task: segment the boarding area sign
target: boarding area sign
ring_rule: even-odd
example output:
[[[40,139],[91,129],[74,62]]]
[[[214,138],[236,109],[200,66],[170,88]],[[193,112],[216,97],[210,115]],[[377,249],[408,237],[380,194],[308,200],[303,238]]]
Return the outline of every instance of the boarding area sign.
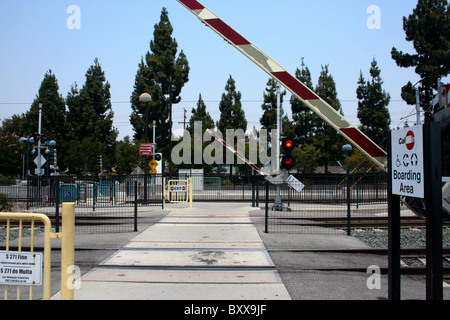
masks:
[[[392,150],[391,154],[392,172],[391,181],[392,179],[392,194],[418,198],[424,198],[424,163],[423,140],[423,128],[421,125],[392,132],[391,137],[391,142]]]

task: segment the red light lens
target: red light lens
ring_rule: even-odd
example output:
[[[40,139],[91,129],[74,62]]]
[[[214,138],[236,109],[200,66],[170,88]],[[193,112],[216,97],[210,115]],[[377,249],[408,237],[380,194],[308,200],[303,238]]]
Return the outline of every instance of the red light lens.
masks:
[[[285,147],[290,148],[293,146],[293,141],[289,140],[288,139],[285,143]]]

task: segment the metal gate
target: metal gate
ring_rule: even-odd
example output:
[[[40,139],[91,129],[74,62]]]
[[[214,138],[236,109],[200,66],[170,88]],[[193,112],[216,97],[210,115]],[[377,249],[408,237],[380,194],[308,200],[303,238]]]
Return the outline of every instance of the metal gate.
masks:
[[[4,258],[0,260],[0,285],[4,285],[4,299],[8,300],[8,294],[11,286],[15,286],[17,300],[21,299],[22,295],[21,288],[28,287],[29,300],[33,300],[33,289],[38,283],[31,277],[33,272],[39,272],[40,264],[43,263],[43,270],[41,275],[43,287],[43,299],[50,300],[51,268],[51,223],[49,218],[45,215],[41,214],[19,213],[0,213],[0,224],[4,230],[4,242],[0,240],[0,252]],[[44,233],[44,247],[43,258],[33,270],[29,268],[33,261],[27,262],[27,265],[23,264],[23,268],[20,268],[20,264],[16,261],[24,260],[28,260],[28,257],[35,257],[40,254],[34,252],[35,229],[39,228],[38,224],[43,225]],[[27,238],[28,244],[24,243],[24,239],[23,234],[25,229],[28,229]],[[23,251],[26,247],[27,251]],[[12,240],[15,240],[13,245]],[[19,276],[22,274],[26,276]]]

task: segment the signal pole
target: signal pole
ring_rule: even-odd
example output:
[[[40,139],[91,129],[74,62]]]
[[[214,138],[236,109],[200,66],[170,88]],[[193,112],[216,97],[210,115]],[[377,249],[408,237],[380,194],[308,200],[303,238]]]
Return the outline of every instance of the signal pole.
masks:
[[[278,82],[277,83],[277,125],[276,136],[271,143],[275,144],[275,154],[276,152],[275,158],[276,160],[274,165],[273,163],[274,169],[274,175],[280,175],[280,167],[281,169],[280,161],[281,163],[280,145],[282,128],[281,117],[281,101],[280,86]],[[274,204],[272,210],[275,211],[283,211],[284,207],[282,203],[281,197],[280,186],[278,183],[276,186],[276,194]]]

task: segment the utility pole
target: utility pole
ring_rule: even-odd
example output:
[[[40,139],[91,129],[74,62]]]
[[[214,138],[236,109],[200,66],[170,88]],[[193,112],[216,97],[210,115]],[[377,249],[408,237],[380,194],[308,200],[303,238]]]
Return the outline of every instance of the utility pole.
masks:
[[[41,176],[42,174],[41,169],[42,165],[41,160],[41,147],[42,121],[42,110],[43,106],[41,102],[39,105],[39,113],[38,132],[39,137],[38,144],[38,166],[38,176]]]
[[[271,164],[274,166],[274,175],[280,175],[280,171],[281,167],[280,163],[281,161],[281,156],[280,152],[281,144],[280,146],[282,128],[281,117],[281,101],[280,86],[278,82],[277,83],[277,124],[276,137],[272,141],[273,144],[275,144],[275,164]],[[281,195],[280,186],[278,183],[276,186],[276,192],[275,201],[272,210],[277,211],[283,211],[283,205],[281,199]]]
[[[187,116],[187,110],[184,108],[183,107],[184,111],[184,121],[182,122],[178,122],[178,124],[183,124],[184,130],[186,130]]]

